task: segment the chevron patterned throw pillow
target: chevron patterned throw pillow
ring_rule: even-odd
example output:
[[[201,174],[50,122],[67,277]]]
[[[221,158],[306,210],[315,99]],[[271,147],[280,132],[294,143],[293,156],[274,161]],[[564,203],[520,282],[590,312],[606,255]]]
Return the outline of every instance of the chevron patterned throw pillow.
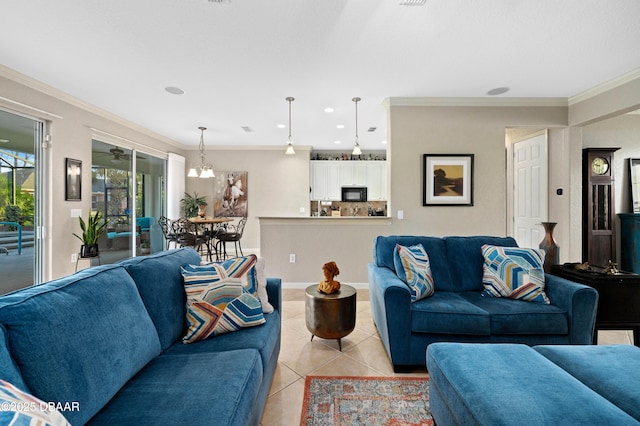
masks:
[[[545,292],[545,279],[543,267],[544,259],[544,251],[536,249],[509,247],[503,247],[488,245],[483,245],[482,252],[484,258],[483,277],[483,283],[484,287],[483,296],[500,297],[549,304],[550,302]]]
[[[259,325],[265,323],[262,307],[257,295],[257,283],[255,269],[257,256],[252,255],[244,257],[231,259],[225,262],[200,265],[186,265],[181,268],[184,281],[185,291],[187,298],[187,310],[186,317],[188,329],[186,334],[183,338],[183,343],[190,343],[244,328]]]

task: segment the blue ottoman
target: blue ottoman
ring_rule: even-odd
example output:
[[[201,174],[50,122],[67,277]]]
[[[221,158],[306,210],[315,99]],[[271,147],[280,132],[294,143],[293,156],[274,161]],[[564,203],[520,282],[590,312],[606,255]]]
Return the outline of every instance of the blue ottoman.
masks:
[[[518,344],[478,344],[441,342],[429,345],[427,349],[427,367],[430,377],[430,407],[437,426],[456,425],[581,425],[593,424],[638,425],[637,421],[622,410],[530,347]]]
[[[593,390],[604,397],[640,422],[640,348],[628,345],[578,346],[548,346],[544,345],[533,348]]]

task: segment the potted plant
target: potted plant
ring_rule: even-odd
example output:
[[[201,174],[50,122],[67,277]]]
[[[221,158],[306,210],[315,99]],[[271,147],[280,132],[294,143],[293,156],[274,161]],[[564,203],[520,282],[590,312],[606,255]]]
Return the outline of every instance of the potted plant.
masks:
[[[143,255],[147,255],[151,253],[151,249],[150,242],[148,241],[142,241],[140,244],[138,251],[138,254]]]
[[[93,216],[90,212],[86,223],[80,216],[79,221],[82,232],[82,237],[75,233],[72,234],[82,241],[80,256],[84,258],[91,257],[95,257],[99,255],[98,240],[103,233],[105,232],[107,223],[103,219],[99,211],[97,211]]]
[[[206,205],[207,207],[206,197],[200,196],[195,192],[193,196],[185,192],[185,197],[181,201],[181,206],[184,212],[185,217],[189,218],[197,216],[205,216],[206,212]]]

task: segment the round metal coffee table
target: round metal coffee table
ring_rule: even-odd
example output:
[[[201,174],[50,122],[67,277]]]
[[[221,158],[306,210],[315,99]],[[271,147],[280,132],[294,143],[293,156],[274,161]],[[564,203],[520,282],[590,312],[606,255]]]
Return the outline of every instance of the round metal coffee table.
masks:
[[[340,290],[332,294],[325,294],[318,291],[317,284],[306,287],[305,307],[306,325],[308,329],[312,334],[311,339],[315,336],[326,339],[337,339],[341,352],[341,338],[346,336],[353,331],[355,327],[356,315],[356,289],[349,285],[341,284]]]

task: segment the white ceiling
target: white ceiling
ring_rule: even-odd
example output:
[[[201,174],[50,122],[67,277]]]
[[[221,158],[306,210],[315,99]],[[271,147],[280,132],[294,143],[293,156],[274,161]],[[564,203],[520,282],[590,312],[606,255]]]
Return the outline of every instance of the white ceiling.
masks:
[[[640,67],[640,0],[428,0],[424,6],[399,6],[397,0],[228,0],[221,3],[204,0],[1,0],[0,10],[3,17],[0,56],[3,65],[188,146],[199,144],[198,126],[206,126],[205,145],[285,145],[288,131],[275,126],[288,123],[287,95],[297,98],[292,105],[292,138],[295,145],[310,145],[317,149],[351,149],[355,136],[354,96],[362,97],[358,110],[360,142],[364,149],[383,149],[387,126],[383,100],[390,97],[486,97],[489,90],[504,86],[512,89],[500,97],[571,97]],[[167,86],[177,86],[186,92],[179,97],[164,91]],[[334,113],[324,113],[325,106],[335,108]],[[253,133],[244,132],[241,126],[251,126]]]

